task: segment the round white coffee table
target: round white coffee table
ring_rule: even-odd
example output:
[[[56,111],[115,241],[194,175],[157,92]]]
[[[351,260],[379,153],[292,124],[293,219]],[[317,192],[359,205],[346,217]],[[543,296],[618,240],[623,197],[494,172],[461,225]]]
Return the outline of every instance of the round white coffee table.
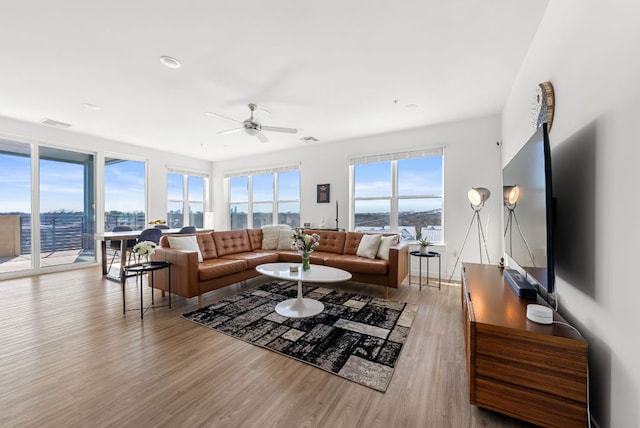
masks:
[[[322,312],[324,305],[320,302],[314,299],[306,298],[302,298],[302,282],[306,281],[318,283],[330,283],[348,281],[352,276],[349,272],[336,268],[320,265],[311,265],[310,271],[302,271],[302,263],[269,263],[256,266],[256,269],[260,274],[279,279],[298,281],[297,298],[289,299],[282,302],[276,306],[275,311],[280,315],[292,318],[304,318],[314,316]],[[298,266],[298,272],[290,272],[290,266]]]

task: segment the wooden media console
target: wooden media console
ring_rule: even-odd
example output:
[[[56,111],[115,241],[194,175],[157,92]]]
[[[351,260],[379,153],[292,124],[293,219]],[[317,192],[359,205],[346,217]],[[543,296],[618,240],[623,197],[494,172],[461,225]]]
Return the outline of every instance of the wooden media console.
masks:
[[[461,295],[470,403],[488,409],[542,426],[551,427],[585,427],[587,420],[587,343],[557,312],[553,312],[554,323],[549,325],[538,324],[526,318],[527,304],[534,303],[549,306],[539,296],[536,301],[518,298],[497,266],[466,263],[463,266]]]

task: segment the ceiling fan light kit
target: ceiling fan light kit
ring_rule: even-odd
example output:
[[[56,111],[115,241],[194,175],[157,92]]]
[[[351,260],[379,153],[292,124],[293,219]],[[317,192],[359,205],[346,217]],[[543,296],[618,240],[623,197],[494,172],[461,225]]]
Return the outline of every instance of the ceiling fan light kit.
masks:
[[[168,56],[161,56],[159,60],[164,65],[169,68],[176,69],[181,67],[181,63],[176,59],[172,57]]]
[[[218,135],[231,133],[244,130],[246,134],[257,137],[263,143],[270,141],[262,132],[263,131],[296,134],[299,130],[295,128],[290,128],[270,126],[264,126],[257,122],[254,117],[254,113],[257,109],[257,105],[251,102],[248,106],[250,110],[250,118],[243,121],[239,121],[213,112],[205,112],[207,115],[228,120],[242,124],[242,126],[237,128],[217,132]]]

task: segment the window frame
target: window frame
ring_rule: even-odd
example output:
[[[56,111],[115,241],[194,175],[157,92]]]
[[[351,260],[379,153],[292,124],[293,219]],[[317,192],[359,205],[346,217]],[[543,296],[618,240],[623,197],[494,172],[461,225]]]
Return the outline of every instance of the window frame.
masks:
[[[195,171],[188,171],[172,168],[167,168],[166,177],[167,177],[166,218],[169,219],[169,208],[171,203],[177,204],[178,203],[182,204],[182,225],[181,227],[189,225],[195,226],[202,229],[205,225],[205,214],[208,210],[209,204],[208,192],[209,186],[209,176],[208,174]],[[169,175],[176,175],[182,177],[182,199],[169,199],[169,192],[168,179]],[[189,179],[193,177],[201,178],[203,181],[202,185],[203,189],[202,200],[191,200],[189,193]],[[190,209],[191,203],[201,203],[203,208],[202,223],[197,225],[191,224],[190,213]]]
[[[253,209],[255,204],[271,205],[271,213],[272,215],[271,224],[279,224],[279,210],[280,204],[293,203],[298,203],[298,215],[301,216],[300,210],[301,206],[300,193],[300,170],[298,165],[294,167],[283,167],[264,170],[229,174],[225,175],[227,194],[227,212],[230,229],[233,229],[233,222],[231,216],[231,207],[234,205],[247,205],[247,221],[246,228],[255,228],[254,223],[254,211]],[[298,172],[298,199],[280,199],[280,173],[291,172]],[[272,175],[273,179],[272,183],[273,187],[272,200],[254,199],[254,176]],[[247,178],[247,200],[231,200],[231,188],[232,180],[238,178]]]
[[[389,228],[388,232],[394,233],[398,233],[400,228],[399,223],[399,201],[413,199],[439,199],[441,202],[440,234],[441,240],[433,243],[440,245],[445,243],[444,206],[444,162],[445,156],[443,147],[416,151],[364,156],[350,159],[349,173],[350,175],[350,230],[356,230],[356,201],[389,201]],[[415,194],[399,194],[399,168],[398,164],[401,160],[421,158],[435,157],[440,156],[441,168],[441,183],[440,194],[435,193]],[[380,163],[383,162],[389,162],[390,169],[391,193],[389,196],[356,196],[356,166],[365,164]],[[415,235],[413,239],[405,240],[410,243],[416,243]]]

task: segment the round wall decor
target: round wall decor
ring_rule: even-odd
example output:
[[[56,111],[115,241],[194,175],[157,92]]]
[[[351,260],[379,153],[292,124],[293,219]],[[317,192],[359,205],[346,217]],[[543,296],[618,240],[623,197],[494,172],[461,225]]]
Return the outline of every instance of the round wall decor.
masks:
[[[532,112],[531,121],[534,131],[538,129],[543,123],[547,122],[547,130],[550,131],[552,126],[555,106],[555,99],[553,85],[549,80],[538,85],[532,107]]]

